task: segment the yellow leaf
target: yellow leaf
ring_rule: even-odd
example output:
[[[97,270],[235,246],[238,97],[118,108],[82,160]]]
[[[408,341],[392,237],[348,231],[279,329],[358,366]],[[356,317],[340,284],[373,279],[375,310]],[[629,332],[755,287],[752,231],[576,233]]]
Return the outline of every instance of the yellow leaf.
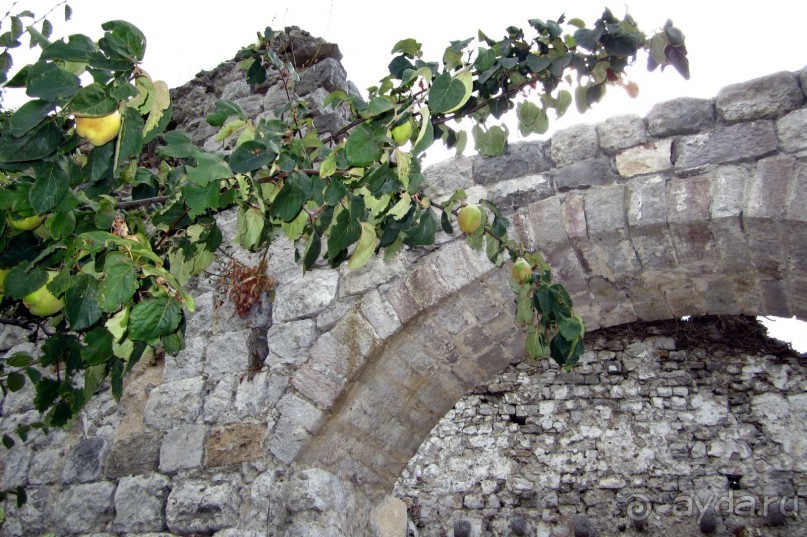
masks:
[[[348,268],[351,270],[357,269],[366,263],[374,252],[376,240],[377,239],[375,229],[368,222],[361,222],[361,235],[356,245],[356,247],[348,263]]]

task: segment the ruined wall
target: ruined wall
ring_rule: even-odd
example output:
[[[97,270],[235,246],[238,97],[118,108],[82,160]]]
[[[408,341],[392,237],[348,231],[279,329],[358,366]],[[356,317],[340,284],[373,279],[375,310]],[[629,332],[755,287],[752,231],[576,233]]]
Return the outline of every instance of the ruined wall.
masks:
[[[222,282],[205,276],[191,284],[198,308],[189,318],[186,349],[176,358],[141,363],[126,384],[122,403],[117,407],[107,391],[93,401],[72,428],[37,437],[4,453],[0,461],[0,487],[27,486],[30,500],[21,510],[9,505],[0,535],[95,535],[256,537],[262,535],[399,536],[406,528],[405,504],[390,495],[392,487],[433,427],[463,395],[523,358],[523,334],[515,328],[508,277],[456,239],[442,235],[431,251],[404,252],[386,266],[376,259],[355,273],[319,268],[302,275],[288,241],[278,240],[270,249],[270,269],[277,282],[276,297],[241,320],[223,296]],[[581,125],[556,134],[551,140],[513,145],[505,155],[491,159],[468,157],[435,166],[428,176],[439,191],[463,186],[471,198],[489,197],[511,209],[514,235],[532,244],[537,238],[591,328],[698,313],[807,315],[803,270],[807,265],[807,169],[802,162],[807,148],[806,73],[781,73],[726,89],[717,99],[684,99],[658,105],[646,118],[625,115],[599,125]],[[234,60],[176,90],[175,125],[207,149],[229,149],[203,121],[219,96],[233,100],[254,116],[268,115],[286,97],[276,78],[249,89]],[[297,29],[287,51],[301,71],[294,90],[316,106],[332,88],[350,89],[335,46],[314,42]],[[38,419],[26,391],[2,399],[1,432]],[[333,131],[346,120],[342,110],[318,110],[315,120],[323,131]],[[688,411],[690,403],[680,392],[669,396],[669,428],[681,421],[672,410]],[[10,354],[33,347],[11,329],[3,341]],[[638,402],[613,411],[614,423],[627,420],[620,412],[662,412]],[[557,508],[551,532],[568,531],[570,508]],[[225,212],[219,220],[226,242],[234,241],[235,215]],[[480,485],[466,493],[473,505],[490,500]],[[265,336],[269,352],[255,353],[254,339]],[[231,247],[229,254],[248,263],[255,257]],[[591,510],[591,524],[611,523],[596,509]],[[561,387],[534,404],[560,401]],[[583,383],[573,389],[594,389],[581,369]],[[225,269],[230,259],[223,257],[213,274]]]
[[[640,535],[638,529],[655,536],[696,536],[713,521],[719,535],[737,535],[741,526],[771,536],[807,535],[807,364],[805,358],[764,343],[758,325],[748,318],[714,317],[696,321],[632,325],[591,333],[581,365],[568,373],[544,361],[515,364],[462,399],[437,425],[399,479],[394,491],[408,504],[414,535],[425,537],[471,535],[563,537],[573,535]],[[727,476],[741,476],[734,491]],[[710,507],[719,511],[719,517],[706,512]]]

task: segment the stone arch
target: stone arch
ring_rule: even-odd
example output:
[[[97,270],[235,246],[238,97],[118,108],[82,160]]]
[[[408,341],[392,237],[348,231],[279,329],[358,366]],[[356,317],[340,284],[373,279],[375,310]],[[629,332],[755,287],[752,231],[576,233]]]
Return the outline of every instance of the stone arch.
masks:
[[[639,320],[659,320],[691,315],[780,315],[807,319],[807,295],[804,278],[807,253],[807,169],[799,157],[805,143],[792,141],[792,121],[805,117],[804,110],[791,110],[805,101],[794,76],[787,73],[768,76],[767,83],[799,91],[790,104],[757,94],[757,98],[778,109],[746,106],[748,117],[731,116],[737,101],[765,85],[757,80],[745,85],[745,93],[731,86],[714,102],[675,101],[656,108],[655,114],[670,113],[664,128],[654,127],[654,113],[644,121],[626,116],[596,127],[581,126],[555,136],[550,144],[526,144],[497,159],[455,163],[453,169],[433,172],[438,182],[507,200],[512,193],[543,198],[517,209],[512,216],[514,234],[531,246],[540,246],[557,275],[572,293],[577,308],[590,330]],[[371,491],[388,492],[428,432],[465,392],[523,357],[523,335],[515,328],[507,273],[493,267],[454,241],[418,260],[412,271],[396,279],[380,297],[402,323],[395,332],[364,349],[363,367],[355,371],[312,438],[295,459],[302,464],[326,468],[365,485]],[[643,134],[629,146],[608,146],[609,134],[627,125]],[[679,126],[694,105],[706,113],[708,128]],[[536,174],[506,177],[520,159],[529,166],[545,167]],[[485,185],[484,176],[491,169],[505,171],[502,182]],[[556,154],[554,143],[566,148],[569,155]],[[546,170],[547,153],[554,159]]]

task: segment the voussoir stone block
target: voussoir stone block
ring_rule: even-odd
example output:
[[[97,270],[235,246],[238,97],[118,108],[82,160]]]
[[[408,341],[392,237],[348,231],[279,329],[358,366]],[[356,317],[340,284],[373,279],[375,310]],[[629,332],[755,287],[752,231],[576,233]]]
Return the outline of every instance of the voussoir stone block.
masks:
[[[730,123],[753,120],[774,118],[796,109],[804,103],[805,99],[795,75],[789,72],[779,72],[749,81],[730,85],[720,90],[716,99],[716,106],[718,112],[726,122]]]
[[[630,148],[623,151],[616,155],[615,160],[616,167],[619,174],[624,177],[632,177],[638,175],[662,172],[672,170],[672,144],[673,140],[671,138],[648,143],[644,145]]]
[[[606,152],[611,153],[624,149],[643,144],[647,142],[647,133],[643,119],[638,116],[632,115],[621,115],[610,118],[604,122],[596,126],[598,137],[600,147]]]
[[[596,157],[599,147],[597,130],[594,125],[583,124],[570,127],[556,133],[552,138],[551,151],[551,157],[556,166],[561,167],[583,160]]]
[[[480,185],[491,185],[503,181],[529,175],[535,175],[550,170],[552,166],[547,157],[548,147],[548,142],[527,142],[529,143],[515,144],[507,147],[504,154],[494,157],[486,157],[478,156],[473,158],[473,180]],[[472,198],[469,193],[469,200],[476,201]]]
[[[807,150],[807,109],[803,108],[789,113],[776,122],[776,129],[782,151],[789,153],[794,153]]]
[[[663,137],[696,133],[714,128],[715,124],[714,100],[685,97],[654,105],[646,117],[648,132],[651,136]]]
[[[612,184],[617,181],[618,176],[611,170],[611,160],[608,158],[594,158],[576,162],[554,170],[553,175],[557,190],[561,192],[573,189],[581,189]]]
[[[711,165],[729,164],[761,158],[776,151],[778,147],[778,142],[772,122],[765,120],[758,120],[747,123],[742,123],[720,128],[712,132],[685,137],[675,142],[673,146],[673,155],[676,173],[688,174],[699,173]]]

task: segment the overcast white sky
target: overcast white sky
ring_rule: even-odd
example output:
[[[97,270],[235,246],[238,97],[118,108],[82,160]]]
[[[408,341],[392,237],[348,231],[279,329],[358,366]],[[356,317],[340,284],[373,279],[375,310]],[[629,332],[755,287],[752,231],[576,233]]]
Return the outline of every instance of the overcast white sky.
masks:
[[[362,90],[385,75],[392,46],[399,40],[410,36],[423,42],[426,59],[439,60],[448,41],[475,36],[478,29],[497,39],[510,24],[527,28],[527,18],[557,19],[562,13],[592,23],[607,5],[620,17],[628,10],[648,34],[670,19],[686,34],[692,78],[685,82],[671,67],[663,74],[647,74],[642,57],[629,76],[640,85],[640,98],[630,99],[620,88],[611,88],[603,101],[581,119],[573,111],[553,124],[553,130],[584,121],[595,123],[622,112],[644,115],[653,104],[681,96],[713,97],[723,86],[782,70],[796,71],[807,65],[807,1],[723,2],[704,0],[609,2],[605,0],[510,0],[506,2],[415,0],[382,3],[377,0],[227,0],[220,2],[161,0],[72,0],[73,20],[63,23],[61,6],[50,18],[55,27],[55,37],[80,32],[95,38],[102,36],[101,24],[107,20],[124,19],[138,26],[149,39],[144,68],[156,79],[164,79],[171,88],[183,84],[203,69],[210,69],[233,56],[238,49],[252,41],[267,25],[277,29],[292,24],[339,44],[348,76]],[[20,0],[12,10],[32,9],[38,16],[57,4],[56,0]],[[799,343],[801,352],[807,351],[807,335]],[[5,104],[13,106],[16,100],[10,96]],[[1,3],[4,14],[11,1]],[[807,332],[802,324],[796,331]]]

